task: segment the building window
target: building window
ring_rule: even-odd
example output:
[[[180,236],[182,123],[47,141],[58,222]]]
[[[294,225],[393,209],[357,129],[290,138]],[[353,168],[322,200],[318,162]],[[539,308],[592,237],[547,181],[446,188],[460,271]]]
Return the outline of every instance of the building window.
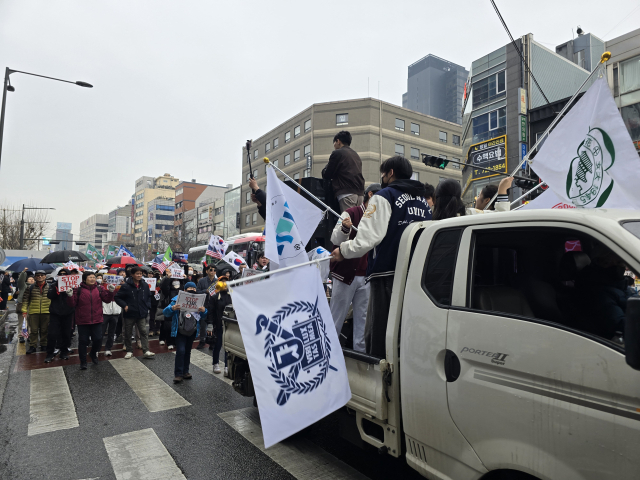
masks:
[[[419,135],[420,133],[420,128],[419,124],[413,123],[411,123],[411,133],[413,133],[415,135]]]
[[[300,151],[299,149],[294,151],[294,162],[298,161],[300,158]]]
[[[271,146],[270,142],[267,142],[265,145],[265,153],[269,152],[271,150]]]
[[[304,156],[310,155],[310,148],[311,150],[310,144],[305,146],[304,147]]]
[[[439,134],[439,138],[440,142],[445,143],[447,143],[447,133],[445,132],[440,131]]]
[[[284,165],[286,166],[290,164],[290,154],[286,154],[284,157]]]
[[[477,143],[506,134],[506,107],[504,107],[479,116],[472,119],[472,124],[473,138],[472,143]]]
[[[405,121],[397,118],[395,120],[395,129],[400,131],[404,131],[405,129]]]
[[[459,146],[460,144],[460,136],[456,135],[452,135],[452,141],[453,145],[455,145]]]
[[[294,138],[298,138],[296,137],[300,136],[301,129],[299,125],[294,128]]]
[[[640,89],[640,57],[635,57],[620,63],[618,85],[619,83],[619,93],[622,94],[628,93],[632,91]]]
[[[345,114],[337,114],[336,117],[336,124],[337,126],[348,125],[348,113],[343,113]]]
[[[181,189],[176,190],[175,195],[177,197],[182,195],[183,193],[183,188],[179,188]]]
[[[249,226],[250,224],[250,216],[248,213],[245,217],[245,226]]]
[[[299,180],[300,176],[300,174],[299,173],[295,173],[293,177],[295,181],[296,180]]]
[[[411,180],[414,180],[419,181],[419,173],[417,172],[413,172],[412,177],[411,175]]]
[[[277,159],[273,161],[272,162],[275,167],[277,167],[279,166],[279,160]]]
[[[404,155],[404,145],[399,144],[395,144],[395,153],[399,155]]]
[[[506,91],[506,74],[504,70],[503,71],[493,74],[488,77],[484,78],[473,83],[472,89],[473,93],[472,100],[474,109],[482,105],[490,102],[499,97],[503,97]]]
[[[275,138],[274,140],[273,138],[273,148],[274,150],[278,148],[279,144],[279,138]]]
[[[285,143],[288,143],[290,140],[291,136],[291,132],[289,131],[285,133]]]
[[[257,148],[255,151],[254,149],[254,154],[253,156],[254,160],[257,159],[259,152],[259,151]]]
[[[246,192],[246,204],[250,204],[251,202],[251,192]]]
[[[305,133],[311,130],[311,120],[306,120],[304,124],[304,129]]]
[[[255,225],[257,224],[257,213],[253,213],[252,216],[252,224]]]
[[[254,178],[258,178],[258,171],[257,169],[253,171],[253,174]]]
[[[246,175],[246,181],[248,182],[250,179],[251,172],[248,172]]]
[[[420,157],[420,152],[418,148],[412,147],[411,148],[411,158],[415,159],[419,159]]]
[[[451,167],[455,169],[460,169],[460,164],[458,163],[451,163]],[[456,162],[460,162],[460,159],[456,158],[451,158]]]
[[[303,178],[307,178],[310,177],[311,172],[310,169],[305,169],[303,172]]]

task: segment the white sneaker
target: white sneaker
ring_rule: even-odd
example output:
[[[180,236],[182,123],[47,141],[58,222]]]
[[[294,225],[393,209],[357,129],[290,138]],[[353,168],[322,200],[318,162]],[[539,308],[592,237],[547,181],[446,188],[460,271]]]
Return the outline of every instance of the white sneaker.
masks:
[[[110,350],[106,350],[104,354],[106,356],[112,356],[112,352]]]
[[[132,352],[127,352],[124,358],[127,359],[133,358],[131,357],[133,356]]]
[[[213,368],[213,373],[215,374],[219,374],[221,373],[221,369],[219,365],[220,364],[215,364]]]
[[[155,356],[155,353],[154,353],[150,351],[146,351],[143,356],[145,358],[151,358]]]
[[[168,348],[170,350],[174,349],[174,346],[173,345],[169,345]]]
[[[61,349],[56,348],[54,351],[54,356],[58,354],[59,354],[60,350]]]
[[[159,345],[165,345],[165,341],[161,340],[160,342],[159,340]]]
[[[227,377],[229,376],[228,367],[225,367],[224,370],[224,376]]]

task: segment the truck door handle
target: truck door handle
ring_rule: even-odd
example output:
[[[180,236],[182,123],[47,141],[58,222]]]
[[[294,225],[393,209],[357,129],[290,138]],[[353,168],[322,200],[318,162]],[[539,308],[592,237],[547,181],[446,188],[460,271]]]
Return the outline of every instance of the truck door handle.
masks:
[[[453,382],[457,380],[461,372],[461,367],[459,359],[456,354],[452,351],[447,349],[445,354],[444,365],[444,369],[447,382]]]

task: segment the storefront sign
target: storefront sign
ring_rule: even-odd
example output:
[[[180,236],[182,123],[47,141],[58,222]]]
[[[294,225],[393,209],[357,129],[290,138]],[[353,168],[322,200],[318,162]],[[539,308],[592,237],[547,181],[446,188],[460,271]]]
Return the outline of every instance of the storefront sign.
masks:
[[[527,140],[527,120],[526,116],[522,115],[520,117],[520,142],[526,142]]]
[[[527,97],[526,90],[522,88],[519,88],[520,110],[520,114],[525,115],[527,114]]]
[[[495,176],[491,171],[507,173],[507,148],[506,135],[486,141],[472,145],[471,144],[468,155],[468,163],[472,168],[472,179],[475,180]],[[475,167],[483,167],[481,169]]]

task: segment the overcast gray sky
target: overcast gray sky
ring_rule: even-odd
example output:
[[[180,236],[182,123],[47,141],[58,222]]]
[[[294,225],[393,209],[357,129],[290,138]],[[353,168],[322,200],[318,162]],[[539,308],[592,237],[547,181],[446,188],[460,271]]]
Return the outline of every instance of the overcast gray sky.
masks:
[[[247,138],[255,138],[313,103],[367,97],[367,76],[371,84],[370,96],[377,97],[378,80],[382,100],[400,105],[406,88],[407,66],[430,53],[469,68],[473,60],[509,42],[489,0],[409,1],[322,0],[318,2],[246,0],[241,2],[136,0],[1,0],[0,5],[0,68],[6,67],[71,80],[92,82],[93,89],[17,74],[10,76],[16,91],[8,94],[2,162],[0,169],[0,202],[55,207],[50,220],[71,222],[77,235],[80,221],[95,213],[105,213],[130,199],[137,177],[167,174],[204,183],[238,185],[241,180],[241,149]],[[579,0],[538,0],[534,2],[496,1],[514,37],[532,32],[536,40],[551,48],[570,39],[577,25],[607,41],[637,27],[639,1],[630,0],[591,1]]]

